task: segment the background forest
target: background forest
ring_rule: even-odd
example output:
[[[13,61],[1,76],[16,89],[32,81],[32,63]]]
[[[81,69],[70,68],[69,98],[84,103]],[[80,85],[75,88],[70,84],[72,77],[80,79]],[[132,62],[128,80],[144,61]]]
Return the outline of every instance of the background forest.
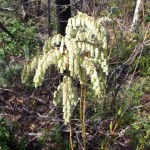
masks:
[[[48,0],[0,0],[0,150],[93,150],[150,150],[150,0]],[[35,81],[35,77],[37,77],[36,62],[32,68],[33,60],[38,60],[37,63],[43,67],[46,60],[45,53],[51,60],[55,59],[54,55],[47,53],[51,48],[56,50],[61,47],[62,39],[70,39],[66,42],[72,41],[76,37],[82,41],[81,52],[76,54],[85,56],[87,60],[86,68],[91,65],[87,62],[93,62],[91,55],[91,46],[88,52],[84,51],[86,43],[96,46],[102,44],[101,53],[95,52],[95,57],[106,60],[106,64],[102,67],[102,61],[98,67],[98,61],[94,65],[95,72],[100,72],[101,83],[95,83],[98,79],[87,72],[86,79],[86,83],[82,79],[83,72],[78,72],[75,79],[71,74],[72,69],[68,69],[71,64],[66,64],[62,70],[52,62],[50,67],[46,66],[45,72],[41,73],[43,77],[40,84]],[[65,77],[72,79],[70,87],[72,98],[77,97],[75,104],[71,109],[71,115],[68,119],[64,118],[64,105],[61,101],[57,106],[54,105],[58,97],[63,97],[57,95],[61,84],[66,82]],[[102,35],[102,43],[98,42],[92,43],[99,33],[93,31],[94,24],[86,24],[86,18],[92,21],[101,23],[95,29],[100,29]],[[69,59],[73,57],[67,51],[71,45],[63,44],[63,56]],[[89,32],[83,27],[88,26],[93,32],[90,38],[84,39],[84,35],[80,32]],[[83,67],[82,60],[79,60],[79,68]],[[100,96],[95,94],[102,87]],[[26,70],[30,65],[30,74]],[[70,30],[70,25],[76,32]],[[37,87],[34,82],[41,85]],[[98,87],[93,89],[94,84]],[[73,22],[76,18],[75,26]],[[72,21],[72,25],[69,21],[68,20]],[[101,55],[104,51],[104,56]],[[76,95],[73,94],[76,90]],[[49,42],[53,43],[48,45]]]

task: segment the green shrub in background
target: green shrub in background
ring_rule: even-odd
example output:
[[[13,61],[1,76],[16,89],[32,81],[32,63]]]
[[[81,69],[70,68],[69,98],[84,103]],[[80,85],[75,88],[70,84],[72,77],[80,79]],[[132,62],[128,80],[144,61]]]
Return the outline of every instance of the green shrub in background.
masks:
[[[3,21],[3,25],[9,30],[14,37],[15,38],[12,38],[6,33],[2,31],[0,35],[0,46],[1,44],[0,51],[0,86],[7,86],[12,84],[13,79],[17,78],[15,77],[20,77],[22,68],[23,67],[19,64],[22,64],[22,60],[23,60],[22,56],[24,56],[28,59],[37,53],[38,49],[39,51],[42,45],[42,41],[39,40],[38,37],[36,37],[37,32],[36,27],[35,27],[31,24],[33,23],[29,21],[28,26],[26,24],[26,26],[22,23],[21,22],[16,20],[17,19],[10,19],[6,18],[6,21]],[[14,62],[16,56],[17,58],[18,56],[18,62]]]
[[[136,72],[137,70],[137,74],[138,73],[142,76],[150,76],[150,64],[149,66],[150,62],[150,56],[148,55],[144,56],[140,56],[142,57],[139,59],[137,58],[134,62],[132,66],[132,69],[133,71],[136,66],[138,62],[138,66]]]
[[[69,141],[67,140],[69,140],[66,136],[64,139],[64,136],[62,132],[60,130],[61,126],[58,124],[54,124],[50,130],[50,131],[47,129],[42,129],[41,132],[44,133],[40,136],[38,138],[39,145],[44,149],[55,150],[55,149],[58,150],[70,150],[69,145]],[[49,144],[46,142],[47,140],[52,142],[54,144]]]
[[[20,64],[14,63],[13,65],[13,63],[9,65],[8,63],[7,65],[7,63],[3,56],[0,56],[0,86],[5,87],[10,85],[13,84],[14,79],[18,78],[16,77],[20,78],[20,75],[22,70],[22,66]]]
[[[39,50],[41,45],[42,45],[42,42],[36,37],[36,33],[37,33],[36,27],[32,26],[32,22],[30,23],[29,21],[28,26],[26,26],[22,23],[21,22],[14,19],[8,19],[7,21],[3,22],[7,28],[12,34],[14,36],[13,40],[7,33],[3,32],[0,35],[0,45],[2,45],[0,48],[0,53],[4,55],[15,55],[25,54],[25,55],[27,58],[34,54]]]
[[[25,142],[23,141],[19,141],[16,139],[14,134],[10,132],[8,124],[7,119],[3,118],[0,118],[0,150],[20,150],[18,149],[23,150],[25,150]]]
[[[149,111],[148,111],[150,107],[148,103],[144,101],[143,96],[147,93],[149,92],[150,87],[149,82],[150,84],[150,79],[149,77],[145,78],[140,77],[135,83],[132,83],[129,89],[125,99],[121,101],[120,100],[121,96],[120,94],[124,94],[120,91],[120,92],[118,98],[119,98],[118,101],[120,101],[120,106],[122,106],[120,108],[122,112],[122,117],[119,125],[118,128],[122,128],[122,127],[126,128],[125,135],[126,139],[127,137],[131,139],[132,139],[131,147],[135,147],[131,149],[142,150],[146,150],[150,148],[150,128],[149,130],[150,122]]]

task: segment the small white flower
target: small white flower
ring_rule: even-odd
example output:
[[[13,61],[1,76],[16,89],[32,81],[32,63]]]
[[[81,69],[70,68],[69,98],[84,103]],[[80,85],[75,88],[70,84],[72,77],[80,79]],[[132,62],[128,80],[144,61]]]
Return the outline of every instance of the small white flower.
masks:
[[[76,30],[76,18],[74,18],[76,17],[72,18],[72,25],[74,30]]]
[[[86,46],[84,42],[82,44],[82,54],[85,50]]]
[[[95,57],[98,58],[99,58],[99,49],[97,47],[95,50]]]
[[[79,15],[76,19],[76,26],[80,26],[81,21]]]
[[[105,53],[101,52],[101,59],[104,60],[104,54]]]
[[[83,16],[81,19],[81,26],[84,26],[85,24],[85,18]]]
[[[91,47],[90,51],[91,57],[94,57],[94,48],[92,44]]]
[[[68,22],[67,26],[72,27],[72,19],[71,17],[68,21]]]

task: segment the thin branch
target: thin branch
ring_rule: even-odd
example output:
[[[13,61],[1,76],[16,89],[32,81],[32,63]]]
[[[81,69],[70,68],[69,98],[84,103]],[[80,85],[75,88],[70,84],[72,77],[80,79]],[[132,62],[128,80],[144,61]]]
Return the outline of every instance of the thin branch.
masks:
[[[5,12],[3,11],[11,12],[15,10],[16,9],[6,8],[2,8],[4,7],[0,8],[0,11]]]
[[[0,22],[0,28],[5,32],[12,38],[14,39],[15,38],[13,34],[1,23],[3,22]]]

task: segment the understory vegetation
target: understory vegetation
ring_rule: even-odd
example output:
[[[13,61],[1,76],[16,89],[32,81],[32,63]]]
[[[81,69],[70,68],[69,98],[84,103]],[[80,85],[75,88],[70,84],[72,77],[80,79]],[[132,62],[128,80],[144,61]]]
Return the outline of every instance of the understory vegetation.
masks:
[[[65,4],[58,5],[58,1],[21,0],[11,1],[2,0],[0,3],[0,150],[104,150],[150,150],[150,6],[149,1],[119,0],[104,1],[100,0],[91,1],[93,0],[84,1],[72,0]],[[62,15],[69,7],[72,16],[67,19]],[[67,21],[64,34],[60,31],[62,22]],[[59,9],[62,11],[59,15]]]

